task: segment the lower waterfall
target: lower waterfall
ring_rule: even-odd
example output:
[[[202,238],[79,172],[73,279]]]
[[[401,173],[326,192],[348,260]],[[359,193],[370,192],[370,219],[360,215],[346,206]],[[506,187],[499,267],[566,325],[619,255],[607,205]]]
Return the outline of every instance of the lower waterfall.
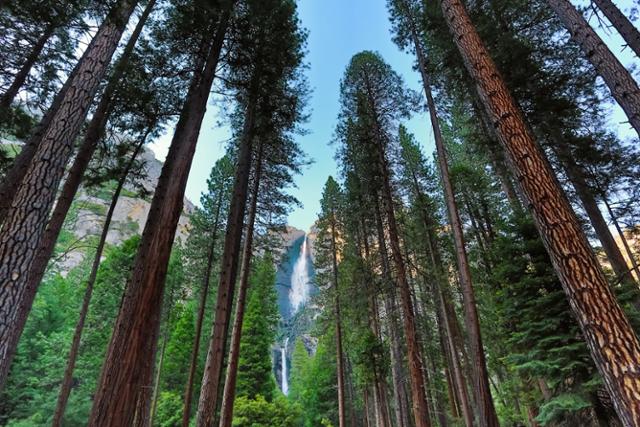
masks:
[[[288,395],[288,387],[287,364],[287,349],[289,338],[287,337],[281,350],[281,362],[282,380],[281,378],[282,391],[284,395]]]

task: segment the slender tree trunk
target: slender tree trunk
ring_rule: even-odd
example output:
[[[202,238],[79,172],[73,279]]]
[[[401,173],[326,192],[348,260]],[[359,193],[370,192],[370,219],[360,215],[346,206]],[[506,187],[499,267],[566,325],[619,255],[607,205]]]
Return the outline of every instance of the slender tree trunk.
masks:
[[[0,388],[2,388],[21,333],[32,304],[32,290],[26,286],[29,271],[42,238],[53,203],[76,137],[128,20],[136,4],[135,0],[121,0],[109,15],[96,34],[78,64],[77,71],[60,107],[44,131],[42,139],[17,191],[0,231],[0,317]]]
[[[369,400],[368,388],[364,387],[363,395],[364,411],[365,423],[366,427],[371,427],[370,419]]]
[[[74,163],[75,168],[70,171],[67,181],[77,180],[76,189],[87,165],[83,166],[83,161],[88,164],[99,139],[102,135],[110,110],[111,103],[114,93],[118,86],[127,66],[129,59],[148,16],[155,4],[155,0],[148,3],[115,66],[114,70],[102,95],[100,102],[93,115],[77,154]],[[4,220],[19,185],[24,177],[29,166],[43,137],[45,131],[65,100],[66,95],[79,71],[78,65],[73,71],[57,95],[48,111],[31,138],[23,146],[13,165],[0,186],[0,223]]]
[[[200,394],[196,424],[199,427],[209,427],[213,425],[218,404],[218,396],[223,370],[223,365],[237,272],[238,256],[240,248],[248,189],[249,174],[251,169],[251,159],[256,103],[250,99],[245,119],[243,135],[239,151],[231,206],[229,212],[223,252],[214,323],[210,340]]]
[[[96,279],[108,233],[116,206],[125,183],[131,169],[136,159],[143,147],[148,134],[148,131],[140,140],[118,181],[117,185],[111,200],[110,205],[105,218],[102,231],[96,250],[93,261],[92,266],[87,282],[79,317],[76,326],[69,353],[67,360],[67,365],[64,374],[52,423],[52,427],[61,427],[62,421],[71,390],[73,379],[73,373],[77,359],[82,335]]]
[[[628,241],[611,207],[605,194],[602,198],[607,210],[609,216],[617,231],[626,253],[630,261],[634,271],[636,275],[636,279],[640,281],[640,268],[636,259],[636,257],[630,246]]]
[[[574,213],[550,168],[540,152],[531,132],[527,127],[522,114],[480,38],[460,0],[442,0],[442,10],[470,74],[476,81],[478,92],[500,136],[500,140],[509,156],[513,172],[526,197],[538,229],[551,258],[595,362],[612,397],[616,411],[625,426],[637,425],[640,415],[640,383],[637,379],[640,373],[640,344],[629,322],[614,296]]]
[[[455,314],[450,302],[444,295],[444,291],[439,289],[438,295],[442,312],[442,320],[444,327],[447,340],[448,349],[452,358],[452,369],[459,397],[459,401],[463,419],[466,427],[473,427],[473,412],[470,403],[466,383],[460,362],[458,353],[453,336],[451,324],[451,319]]]
[[[470,347],[474,373],[473,387],[478,406],[478,419],[480,426],[487,427],[499,426],[499,424],[490,390],[488,375],[482,340],[474,290],[465,246],[464,235],[455,198],[455,193],[450,178],[446,151],[440,128],[438,116],[432,94],[430,78],[426,66],[426,60],[416,32],[412,25],[412,35],[424,86],[431,122],[433,129],[437,155],[450,224],[452,231],[459,276],[462,291],[465,320]]]
[[[336,213],[332,208],[331,217],[331,240],[332,262],[332,278],[335,295],[335,313],[336,319],[335,323],[336,343],[337,377],[338,399],[338,411],[339,427],[346,427],[345,391],[345,384],[344,361],[342,345],[342,332],[339,289],[337,251],[336,242],[337,238],[336,225]]]
[[[201,125],[206,109],[206,104],[225,36],[233,3],[228,3],[221,16],[207,58],[204,69],[194,75],[151,205],[132,273],[103,368],[89,422],[90,426],[115,426],[130,425],[134,418],[139,399],[147,398],[141,387],[151,382],[153,370],[153,357],[156,349],[162,299],[168,263],[177,224],[183,205],[184,192]]]
[[[182,427],[188,427],[190,419],[192,396],[193,398],[193,387],[198,360],[206,303],[209,291],[211,273],[213,268],[221,210],[224,194],[220,192],[219,197],[217,201],[216,210],[210,245],[209,245],[207,257],[207,264],[201,292],[197,318],[195,336],[191,354],[191,358],[188,379],[185,389],[183,413],[182,423]]]
[[[157,409],[157,405],[159,396],[160,383],[162,371],[164,363],[166,348],[169,336],[168,327],[163,337],[158,364],[154,381],[153,382],[152,402],[149,416],[148,414],[149,421],[148,425],[153,426]],[[138,420],[142,414],[137,414]],[[140,425],[144,425],[144,423],[137,422]]]
[[[112,99],[137,41],[156,0],[151,0],[147,5],[138,22],[122,53],[90,123],[70,169],[66,174],[66,178],[56,202],[29,272],[26,286],[31,292],[27,297],[28,301],[32,301],[41,282],[61,231],[66,217],[81,184],[82,179],[104,130],[108,116]],[[148,129],[152,128],[151,123]]]
[[[396,423],[396,427],[409,427],[406,410],[406,406],[402,407],[404,403],[403,398],[401,379],[401,369],[402,359],[400,345],[397,332],[397,325],[395,315],[395,301],[393,301],[393,288],[391,288],[385,297],[385,310],[387,315],[389,332],[391,340],[390,346],[391,366]],[[390,270],[388,254],[384,234],[384,229],[379,204],[376,200],[375,207],[375,215],[378,239],[378,249],[380,254],[382,267],[382,275],[387,284],[392,287],[393,281]]]
[[[235,313],[230,346],[224,386],[219,427],[230,427],[233,419],[233,410],[240,353],[240,348],[247,293],[251,268],[254,228],[256,217],[257,206],[260,190],[260,183],[262,168],[263,142],[259,142],[257,157],[255,162],[251,204],[249,208],[243,250]]]
[[[608,19],[622,37],[627,44],[634,52],[640,58],[640,33],[632,23],[616,5],[610,0],[592,0]]]
[[[633,282],[633,277],[630,272],[626,261],[598,205],[598,203],[587,183],[584,174],[584,170],[577,164],[576,164],[570,151],[563,141],[558,137],[554,135],[555,144],[553,148],[576,192],[595,232],[598,239],[601,243],[607,258],[618,281],[629,281]]]
[[[43,33],[39,36],[25,60],[25,61],[7,90],[0,98],[0,114],[6,115],[13,101],[24,84],[33,67],[56,28],[53,24],[48,24]],[[5,119],[4,117],[0,117],[0,121]]]
[[[386,214],[391,251],[396,270],[396,281],[399,288],[404,317],[403,321],[404,325],[412,393],[412,404],[416,427],[429,427],[431,423],[425,391],[424,378],[422,372],[422,359],[418,342],[411,293],[406,277],[406,271],[400,245],[393,204],[393,198],[389,178],[388,168],[383,149],[378,142],[377,149],[378,153],[378,160],[382,175],[383,196]]]
[[[588,60],[592,63],[597,72],[603,79],[611,91],[612,95],[624,111],[629,119],[631,125],[640,135],[640,88],[629,72],[610,50],[589,24],[581,13],[567,0],[548,0],[549,5],[556,13],[575,41],[579,44]]]

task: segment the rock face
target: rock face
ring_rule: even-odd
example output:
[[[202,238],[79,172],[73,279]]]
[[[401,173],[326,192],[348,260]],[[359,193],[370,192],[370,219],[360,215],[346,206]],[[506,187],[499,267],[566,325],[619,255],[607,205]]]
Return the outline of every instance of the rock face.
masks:
[[[65,232],[71,235],[76,243],[58,260],[57,267],[63,276],[83,260],[87,251],[87,243],[92,237],[97,236],[101,233],[105,215],[108,209],[113,192],[113,186],[106,185],[98,189],[80,189],[65,222]],[[142,232],[150,209],[151,198],[143,198],[136,194],[132,187],[126,185],[117,203],[107,240],[108,245],[117,245],[129,238]],[[141,186],[150,194],[154,193],[162,168],[163,163],[156,159],[153,153],[147,149],[141,156],[144,161],[147,175]],[[189,216],[194,209],[194,205],[185,198],[183,212],[180,218],[176,233],[176,241],[185,241],[189,230]]]

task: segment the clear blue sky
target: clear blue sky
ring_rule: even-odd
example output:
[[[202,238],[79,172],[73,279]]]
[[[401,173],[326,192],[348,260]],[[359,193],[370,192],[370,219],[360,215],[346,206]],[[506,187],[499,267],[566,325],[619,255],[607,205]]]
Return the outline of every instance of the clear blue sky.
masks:
[[[386,8],[386,0],[298,0],[299,15],[303,25],[309,32],[307,60],[309,67],[307,74],[312,91],[309,108],[311,115],[306,127],[309,131],[308,135],[299,137],[300,146],[314,162],[296,180],[298,186],[290,191],[303,203],[304,207],[291,212],[288,224],[306,231],[317,217],[322,189],[328,175],[337,175],[334,157],[335,147],[330,146],[339,107],[339,82],[346,66],[353,55],[363,50],[376,50],[402,76],[409,87],[420,91],[419,75],[412,69],[413,57],[398,50],[391,40],[390,29]],[[218,126],[217,109],[210,104],[203,126],[187,187],[187,198],[197,204],[201,193],[206,187],[206,180],[213,164],[223,154],[224,142],[230,136],[227,128]],[[433,151],[432,133],[426,113],[421,113],[414,116],[406,125],[416,137],[428,155]],[[157,157],[164,158],[171,138],[171,131],[152,145]],[[615,52],[620,53],[621,42],[615,35],[603,34]],[[615,126],[625,120],[619,108],[615,106],[611,122]],[[625,137],[633,135],[627,125],[621,125],[619,131]],[[624,63],[629,65],[631,56],[628,49],[620,55]],[[619,5],[625,8],[631,6],[631,0],[620,0]],[[580,0],[576,4],[584,3]]]

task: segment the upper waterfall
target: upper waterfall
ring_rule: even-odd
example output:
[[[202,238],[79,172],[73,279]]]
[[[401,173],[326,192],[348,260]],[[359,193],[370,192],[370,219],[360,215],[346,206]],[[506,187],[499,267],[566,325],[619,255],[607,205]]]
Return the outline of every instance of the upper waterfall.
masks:
[[[305,234],[298,259],[295,262],[291,276],[291,287],[289,291],[289,297],[292,313],[295,314],[304,303],[308,300],[310,292],[310,258],[308,248],[308,238]]]

